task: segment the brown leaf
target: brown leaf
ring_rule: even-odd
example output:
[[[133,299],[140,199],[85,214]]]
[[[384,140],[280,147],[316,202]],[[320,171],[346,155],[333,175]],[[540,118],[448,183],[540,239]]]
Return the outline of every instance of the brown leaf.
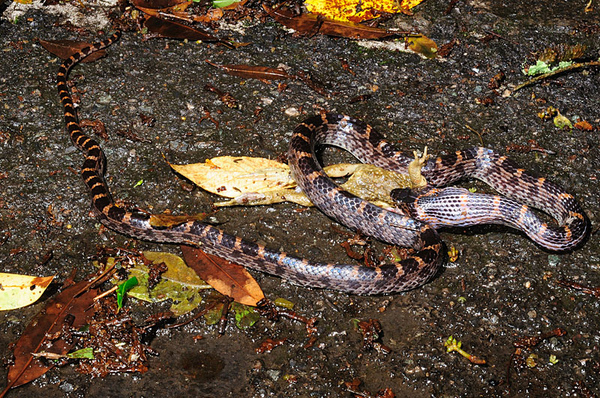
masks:
[[[179,215],[159,214],[151,215],[149,221],[152,226],[156,228],[166,228],[171,227],[190,221],[201,221],[207,217],[206,213],[200,213],[195,215]]]
[[[258,302],[264,299],[264,294],[255,279],[248,273],[244,267],[230,262],[221,258],[205,253],[199,249],[194,247],[182,245],[181,250],[186,263],[204,280],[208,283],[216,290],[223,294],[232,298],[238,303],[252,306],[256,306]]]
[[[287,340],[286,338],[280,339],[276,339],[276,340],[269,338],[265,339],[261,344],[255,351],[259,354],[267,352],[270,352],[275,348],[284,344]]]
[[[188,3],[188,0],[132,0],[132,4],[137,8],[158,9],[164,9],[172,7],[181,4]]]
[[[161,37],[177,39],[187,39],[193,41],[217,42],[227,46],[231,46],[230,44],[221,40],[205,31],[195,28],[176,22],[166,20],[152,16],[149,16],[144,23],[144,25],[149,31],[157,34]]]
[[[46,363],[34,358],[32,354],[42,351],[64,355],[72,348],[74,342],[64,340],[61,333],[67,318],[72,328],[79,328],[85,325],[93,314],[92,308],[93,300],[98,294],[98,289],[90,288],[97,282],[84,280],[65,289],[59,294],[50,300],[47,305],[26,328],[14,347],[14,364],[10,366],[7,379],[7,386],[0,396],[4,396],[9,389],[22,385],[38,378],[53,367],[53,363]],[[57,339],[51,340],[50,337],[58,335]]]
[[[584,120],[582,120],[574,124],[574,127],[580,130],[587,131],[591,131],[593,130],[593,126],[588,122]]]
[[[66,59],[75,53],[87,47],[89,47],[93,44],[84,41],[66,40],[56,40],[48,41],[40,39],[39,42],[46,50],[62,59]],[[100,50],[91,54],[82,60],[82,62],[92,62],[106,55],[106,50]]]
[[[382,29],[349,22],[341,22],[313,14],[304,14],[296,16],[291,10],[282,8],[274,9],[262,5],[266,12],[278,22],[287,27],[295,30],[301,33],[311,35],[318,33],[331,36],[361,39],[379,39],[395,35],[396,33]]]
[[[228,64],[222,65],[216,64],[206,60],[204,61],[212,66],[213,66],[221,69],[230,75],[246,78],[253,78],[263,80],[282,80],[295,78],[291,75],[281,69],[261,66],[239,65]]]

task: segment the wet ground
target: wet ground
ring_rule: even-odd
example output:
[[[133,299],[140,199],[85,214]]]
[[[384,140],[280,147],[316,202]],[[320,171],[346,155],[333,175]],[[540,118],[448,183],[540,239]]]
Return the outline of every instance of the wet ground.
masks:
[[[217,33],[251,45],[233,51],[220,46],[164,40],[142,41],[138,34],[127,33],[100,62],[79,66],[71,75],[81,93],[80,116],[104,121],[111,139],[102,143],[108,159],[108,179],[116,198],[156,212],[194,213],[208,210],[215,197],[197,190],[188,193],[161,155],[176,163],[189,163],[220,155],[250,155],[276,158],[285,152],[294,125],[322,109],[349,114],[369,122],[408,152],[428,146],[436,154],[481,144],[504,153],[509,145],[527,145],[528,139],[557,154],[509,152],[525,169],[550,178],[578,198],[594,226],[598,223],[600,158],[600,70],[580,70],[522,90],[516,97],[507,94],[523,80],[522,65],[535,62],[534,53],[559,44],[585,44],[590,59],[598,59],[600,47],[599,3],[593,12],[583,12],[587,1],[526,2],[460,1],[450,6],[448,1],[426,0],[411,17],[397,16],[388,25],[419,30],[441,45],[456,40],[453,50],[445,60],[425,60],[416,55],[366,47],[357,41],[320,36],[296,37],[273,21],[262,24],[248,21]],[[600,299],[555,285],[559,278],[600,287],[600,246],[596,234],[574,253],[556,254],[541,249],[521,234],[498,226],[442,231],[443,240],[462,254],[434,280],[416,291],[384,297],[365,297],[297,287],[274,277],[253,273],[269,298],[283,297],[295,303],[297,312],[319,318],[317,343],[309,349],[303,325],[263,320],[246,332],[230,325],[222,338],[214,327],[199,321],[183,328],[160,332],[151,345],[161,355],[150,360],[150,370],[143,374],[118,374],[102,379],[89,379],[67,366],[13,392],[13,396],[225,396],[348,397],[343,384],[359,378],[368,392],[389,388],[399,397],[516,396],[586,396],[575,385],[579,382],[600,395]],[[99,228],[89,214],[89,195],[77,172],[83,158],[66,137],[55,82],[58,61],[37,43],[37,39],[82,38],[65,25],[67,18],[31,8],[16,20],[0,20],[0,149],[0,262],[4,272],[51,275],[62,282],[74,267],[80,269],[79,277],[93,271],[92,260],[101,245],[178,252],[178,247],[138,242]],[[313,259],[347,263],[341,227],[314,209],[300,212],[292,205],[222,210],[218,215],[226,231]],[[332,94],[328,98],[295,81],[280,93],[276,85],[224,75],[204,61],[290,67],[292,72],[307,71]],[[44,303],[0,314],[0,353],[5,362],[11,358],[9,347]],[[510,371],[510,385],[506,378],[515,340],[557,329],[564,328],[567,336],[551,338],[523,353],[538,355],[534,367]],[[362,350],[362,336],[354,329],[353,319],[379,319],[390,354]],[[564,131],[537,116],[550,105],[572,120],[587,120],[595,129]],[[474,365],[455,353],[446,353],[443,343],[451,335],[462,341],[464,349],[487,360],[487,366]],[[203,88],[207,83],[229,92],[239,101],[239,109],[229,109]],[[289,339],[270,353],[256,354],[256,348],[268,337]],[[152,143],[132,142],[114,133],[129,128]],[[507,79],[494,93],[487,84],[500,71]],[[139,114],[156,117],[155,127],[141,126]],[[200,121],[205,107],[221,124]],[[364,93],[373,95],[368,101],[349,104],[349,100]],[[329,149],[323,156],[328,163],[343,156]],[[85,12],[105,14],[103,7],[95,6]],[[466,182],[464,186],[485,190],[480,183]],[[92,41],[97,37],[93,32],[83,38]],[[342,68],[345,59],[352,72]]]

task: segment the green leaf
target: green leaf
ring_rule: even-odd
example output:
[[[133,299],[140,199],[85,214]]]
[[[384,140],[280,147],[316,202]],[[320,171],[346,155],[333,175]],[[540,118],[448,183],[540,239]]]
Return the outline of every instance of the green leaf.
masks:
[[[569,119],[562,115],[562,114],[558,113],[554,118],[553,120],[554,124],[557,128],[563,129],[567,129],[571,130],[573,127],[572,123]]]
[[[207,325],[214,325],[218,323],[220,321],[222,313],[223,308],[223,304],[222,303],[219,305],[217,305],[204,314],[205,321]]]
[[[128,295],[138,299],[150,302],[159,302],[170,299],[174,302],[170,309],[177,317],[193,310],[198,307],[202,300],[199,294],[201,290],[212,288],[207,284],[189,267],[185,263],[180,257],[169,253],[155,252],[143,252],[145,258],[156,264],[165,263],[168,269],[161,276],[160,282],[152,289],[148,290],[148,267],[142,264],[135,264],[134,268],[130,269],[130,276],[136,276],[139,281],[139,285],[133,288]]]
[[[117,299],[118,309],[121,309],[124,298],[127,292],[137,285],[138,285],[138,279],[135,277],[131,277],[126,281],[120,284],[117,289]]]
[[[560,61],[557,68],[555,68],[552,70],[558,69],[562,69],[570,66],[573,65],[573,61]]]
[[[244,305],[234,302],[231,307],[235,314],[236,326],[240,329],[246,329],[252,326],[259,320],[260,316],[255,310],[254,307]]]
[[[221,8],[229,6],[242,0],[213,0],[213,6],[217,8]]]
[[[84,359],[94,359],[94,355],[93,348],[91,347],[87,347],[73,352],[66,355],[68,358],[79,359],[83,358]]]
[[[534,76],[539,74],[543,74],[551,72],[549,66],[546,62],[539,60],[537,60],[536,65],[534,65],[530,66],[527,72],[528,77],[529,76]]]
[[[292,310],[294,306],[294,303],[286,299],[282,298],[278,298],[274,300],[274,303],[276,306]]]

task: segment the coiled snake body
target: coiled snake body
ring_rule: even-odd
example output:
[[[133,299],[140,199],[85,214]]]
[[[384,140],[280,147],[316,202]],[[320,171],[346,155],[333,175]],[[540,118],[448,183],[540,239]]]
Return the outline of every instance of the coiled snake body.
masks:
[[[110,45],[121,36],[118,32],[109,38],[73,55],[60,66],[57,79],[58,90],[64,110],[66,126],[72,141],[86,156],[80,173],[91,192],[93,207],[102,223],[115,231],[143,240],[196,245],[206,252],[253,269],[280,276],[296,284],[360,294],[382,294],[413,289],[425,283],[436,273],[442,262],[442,243],[436,231],[437,227],[493,223],[506,224],[521,230],[543,247],[553,250],[568,250],[580,243],[587,233],[587,220],[574,197],[546,179],[533,177],[506,158],[484,148],[473,148],[429,161],[422,171],[430,186],[424,190],[404,195],[406,214],[385,210],[375,206],[341,189],[324,174],[314,155],[315,145],[333,145],[346,149],[362,161],[405,173],[410,159],[397,151],[369,126],[348,116],[324,114],[307,119],[296,128],[291,139],[288,156],[293,175],[304,192],[323,212],[351,228],[389,243],[414,248],[414,254],[395,264],[375,268],[344,264],[327,264],[295,258],[228,234],[213,226],[194,220],[167,227],[153,225],[152,216],[138,209],[128,211],[115,205],[104,177],[105,162],[104,153],[97,142],[82,132],[67,83],[68,74],[72,67],[88,55]],[[503,195],[477,195],[459,188],[436,188],[465,177],[473,177],[483,180]],[[556,218],[559,226],[551,226],[543,222],[530,210],[528,205],[544,210]]]

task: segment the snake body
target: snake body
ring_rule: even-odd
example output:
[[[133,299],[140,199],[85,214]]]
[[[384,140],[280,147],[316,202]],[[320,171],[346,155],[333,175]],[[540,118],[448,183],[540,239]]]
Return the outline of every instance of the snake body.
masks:
[[[347,150],[361,160],[388,169],[404,172],[411,160],[396,150],[367,124],[343,115],[323,114],[307,119],[296,128],[291,139],[288,157],[292,172],[302,190],[323,212],[351,228],[389,243],[414,248],[414,253],[402,261],[374,268],[347,264],[329,264],[296,258],[229,234],[214,226],[195,220],[188,221],[166,227],[153,222],[153,216],[139,209],[125,210],[114,203],[104,177],[105,157],[99,143],[82,132],[67,83],[68,74],[75,65],[89,54],[109,46],[121,37],[119,31],[103,41],[79,51],[63,62],[58,71],[57,86],[63,108],[67,130],[74,145],[86,155],[80,174],[91,192],[93,209],[103,224],[114,231],[142,240],[194,245],[206,252],[253,269],[280,276],[296,284],[360,294],[382,294],[410,290],[427,282],[441,266],[443,244],[435,228],[446,225],[468,225],[485,222],[503,223],[521,229],[542,246],[556,251],[574,248],[587,234],[587,221],[581,209],[573,197],[551,182],[531,176],[504,157],[483,148],[466,150],[428,162],[422,172],[432,186],[421,192],[411,192],[403,201],[406,212],[384,210],[343,190],[324,174],[314,155],[315,145],[335,145]],[[437,188],[464,177],[480,178],[502,194],[527,203],[521,204],[512,199],[494,195],[474,195],[456,188]],[[557,219],[559,226],[551,226],[541,221],[530,211],[528,204],[545,210]]]

